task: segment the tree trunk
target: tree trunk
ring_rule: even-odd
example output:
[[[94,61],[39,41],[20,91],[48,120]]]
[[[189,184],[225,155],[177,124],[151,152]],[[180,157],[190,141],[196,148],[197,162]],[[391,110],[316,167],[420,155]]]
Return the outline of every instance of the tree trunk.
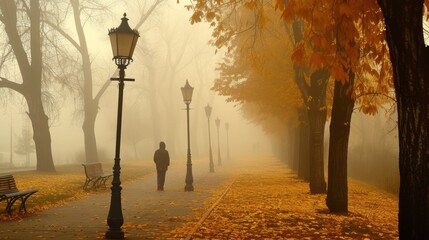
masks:
[[[308,112],[309,116],[310,136],[310,149],[309,153],[310,161],[310,194],[317,194],[326,193],[326,183],[324,177],[324,131],[326,119],[326,109],[322,110],[311,108]]]
[[[300,128],[292,128],[293,137],[293,141],[291,152],[292,150],[293,157],[290,159],[289,159],[292,170],[298,173],[300,161],[301,154],[300,149],[300,143],[301,145],[300,138]]]
[[[309,181],[310,177],[310,172],[309,145],[309,126],[307,112],[304,108],[299,111],[300,116],[299,139],[299,160],[298,177],[304,180],[305,181]]]
[[[51,138],[49,129],[48,118],[44,112],[44,111],[40,95],[37,94],[34,98],[34,96],[26,97],[27,102],[29,111],[28,114],[31,120],[33,131],[33,137],[35,144],[36,153],[37,159],[37,164],[36,171],[55,172],[55,168],[53,162],[52,152],[51,147]]]
[[[310,184],[310,193],[313,194],[326,193],[326,183],[324,177],[324,130],[326,119],[326,88],[329,77],[327,69],[318,69],[311,74],[310,85],[307,82],[304,76],[310,70],[294,64],[295,80],[301,92],[303,100],[307,106],[310,133],[309,142],[309,152]],[[304,22],[300,20],[294,20],[292,26],[295,43],[297,43],[303,39],[303,34]]]
[[[150,102],[149,106],[151,115],[150,119],[152,120],[152,135],[154,147],[156,150],[159,146],[160,141],[166,141],[166,139],[162,139],[161,137],[160,124],[161,118],[159,112],[159,108],[157,96],[158,96],[157,91],[157,89],[155,85],[155,81],[156,77],[154,73],[154,70],[151,65],[149,66],[148,67],[148,74],[149,72],[148,79],[149,89],[151,89],[148,94],[149,96],[149,102]],[[170,148],[168,144],[168,148]],[[165,132],[164,135],[165,137]]]
[[[424,42],[422,22],[423,14],[423,0],[417,1],[396,1],[378,0],[384,15],[386,27],[386,38],[389,46],[397,101],[398,119],[399,147],[400,188],[399,199],[399,238],[404,239],[429,239],[429,150],[427,146],[429,141],[429,69],[427,65],[429,61],[429,48],[425,46]]]
[[[55,169],[53,162],[51,146],[51,139],[48,121],[48,118],[45,113],[41,97],[42,95],[42,62],[40,20],[40,5],[38,0],[30,1],[30,9],[29,13],[30,23],[30,39],[31,63],[24,45],[28,47],[28,44],[24,44],[18,31],[17,22],[17,6],[15,1],[10,0],[8,1],[0,1],[0,7],[2,14],[7,17],[1,18],[4,24],[4,28],[17,61],[22,78],[22,84],[18,84],[13,82],[2,80],[2,87],[8,87],[22,94],[26,100],[28,107],[28,112],[33,128],[33,137],[35,144],[37,160],[37,170],[53,172]]]
[[[351,96],[351,94],[346,93],[350,86],[353,86],[354,79],[351,77],[344,85],[339,81],[335,81],[334,95],[330,128],[329,156],[328,163],[328,186],[326,204],[331,212],[348,212],[348,198],[347,165],[348,146],[351,120],[352,113],[354,105],[354,101]]]
[[[37,160],[37,171],[55,172],[55,168],[53,162],[51,143],[51,137],[49,127],[49,120],[44,110],[42,99],[42,56],[41,47],[40,14],[40,8],[39,1],[30,1],[31,9],[30,17],[31,23],[31,64],[30,75],[31,79],[24,79],[24,84],[27,89],[25,96],[27,101],[29,112],[34,134],[33,137],[35,144]]]
[[[86,162],[89,163],[99,162],[97,146],[96,142],[95,129],[95,122],[98,111],[93,108],[97,108],[99,106],[91,106],[93,105],[93,101],[89,102],[91,103],[85,103],[84,120],[82,127],[82,128],[84,135],[84,142]]]
[[[308,109],[308,114],[310,134],[310,192],[312,194],[317,194],[326,193],[326,183],[324,177],[324,132],[327,114],[326,105],[326,88],[329,77],[328,73],[326,69],[320,69],[312,73],[311,78],[311,84],[309,87],[309,94],[306,100]]]
[[[86,162],[88,163],[95,162],[99,162],[96,140],[95,133],[95,122],[98,112],[98,101],[93,99],[93,89],[92,85],[93,83],[92,76],[91,63],[85,35],[81,21],[80,16],[79,1],[75,0],[70,0],[73,9],[74,19],[76,31],[79,39],[79,52],[81,56],[82,60],[83,80],[83,89],[84,111],[84,119],[83,123],[82,128],[84,135],[84,142]]]

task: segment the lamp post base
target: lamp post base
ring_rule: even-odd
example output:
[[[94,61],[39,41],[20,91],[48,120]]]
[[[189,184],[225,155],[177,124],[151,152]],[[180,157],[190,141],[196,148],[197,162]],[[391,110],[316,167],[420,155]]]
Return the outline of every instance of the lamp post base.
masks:
[[[121,230],[112,230],[108,229],[110,230],[106,231],[105,235],[105,239],[124,239],[124,232]]]
[[[187,170],[185,182],[186,184],[184,190],[187,191],[194,191],[193,181],[192,168],[192,164],[187,163]],[[188,155],[188,162],[190,162],[190,155]]]

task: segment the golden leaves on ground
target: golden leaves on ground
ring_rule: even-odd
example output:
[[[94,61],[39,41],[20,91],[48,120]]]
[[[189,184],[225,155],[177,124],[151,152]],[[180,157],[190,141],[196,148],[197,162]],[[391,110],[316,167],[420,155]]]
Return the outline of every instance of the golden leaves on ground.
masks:
[[[298,180],[295,174],[291,173],[285,166],[280,166],[260,168],[249,171],[237,173],[236,180],[230,190],[220,202],[216,208],[193,235],[193,239],[316,239],[393,239],[398,238],[397,226],[398,202],[394,197],[369,186],[352,181],[349,185],[349,213],[341,214],[331,214],[325,204],[326,195],[310,195],[308,189],[308,183]],[[195,226],[197,219],[173,231],[176,237],[186,237]],[[219,191],[216,195],[220,195]]]
[[[27,199],[26,203],[27,213],[15,211],[12,212],[12,215],[4,214],[0,214],[0,221],[14,221],[19,220],[26,215],[32,214],[58,206],[64,205],[65,203],[78,200],[90,195],[110,191],[110,181],[106,182],[106,188],[100,188],[95,191],[84,191],[82,188],[85,181],[85,175],[83,167],[77,164],[75,165],[69,165],[57,166],[57,172],[53,173],[39,172],[32,171],[26,172],[13,173],[16,181],[18,189],[22,190],[35,188],[39,191]],[[149,163],[127,163],[122,166],[122,172],[127,172],[122,177],[122,182],[129,182],[144,176],[150,171],[153,170],[153,166],[148,167]],[[4,210],[5,206],[5,202],[0,202],[0,211]],[[18,200],[14,205],[14,209],[19,208],[20,201]],[[110,167],[105,166],[105,172],[110,171]]]

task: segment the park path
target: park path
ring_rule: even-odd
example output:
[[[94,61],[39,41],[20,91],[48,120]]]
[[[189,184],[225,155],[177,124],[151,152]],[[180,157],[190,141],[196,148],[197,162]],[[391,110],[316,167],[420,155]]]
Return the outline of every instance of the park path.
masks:
[[[127,239],[160,239],[164,240],[189,239],[342,239],[398,239],[397,223],[398,207],[397,198],[376,188],[360,182],[349,180],[349,214],[331,214],[325,206],[325,194],[310,195],[308,183],[301,180],[282,162],[272,157],[258,155],[229,161],[221,167],[216,166],[216,173],[209,173],[207,161],[194,163],[193,170],[195,192],[184,192],[186,167],[184,162],[177,163],[169,169],[164,193],[156,191],[156,175],[152,174],[123,186],[122,201],[124,220],[123,228]],[[109,191],[26,217],[22,221],[0,222],[0,239],[103,239],[107,226],[106,221],[110,200]]]
[[[208,173],[208,165],[204,162],[197,162],[193,164],[194,192],[184,192],[186,168],[185,162],[176,163],[167,170],[165,191],[156,191],[156,174],[152,173],[139,180],[123,185],[122,196],[122,204],[124,220],[123,230],[127,239],[164,239],[172,237],[170,231],[187,220],[195,218],[193,209],[202,208],[205,200],[211,197],[213,190],[217,188],[222,181],[228,178],[229,172],[225,167],[218,167],[215,173]],[[110,204],[110,190],[105,193],[93,195],[89,197],[25,217],[20,221],[6,222],[0,222],[0,239],[103,239],[105,232],[108,228],[106,221]]]
[[[213,209],[204,221],[198,219],[203,219],[205,215],[199,214],[201,217],[186,223],[174,230],[175,234],[173,239],[191,239],[195,240],[218,239],[224,240],[229,239],[239,240],[256,239],[297,239],[301,240],[332,239],[361,239],[365,240],[376,239],[398,239],[398,201],[397,197],[367,184],[349,179],[348,190],[349,213],[331,213],[327,208],[325,202],[326,194],[309,194],[309,183],[299,179],[296,174],[282,162],[272,157],[253,157],[241,162],[241,168],[236,168],[225,185],[229,187],[227,191],[215,193],[214,199],[220,199],[213,204]]]

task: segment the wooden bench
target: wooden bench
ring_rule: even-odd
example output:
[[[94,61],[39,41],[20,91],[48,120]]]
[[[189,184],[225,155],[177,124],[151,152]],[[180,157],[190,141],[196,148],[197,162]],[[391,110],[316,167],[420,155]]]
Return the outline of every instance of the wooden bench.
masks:
[[[13,204],[18,200],[22,201],[19,208],[19,212],[20,211],[24,210],[26,213],[26,207],[25,205],[26,201],[30,196],[38,191],[37,189],[30,189],[22,191],[17,190],[15,179],[12,175],[2,175],[4,176],[0,176],[0,202],[2,201],[6,201],[6,208],[4,212],[11,214]]]
[[[100,163],[87,163],[81,165],[84,167],[86,178],[83,188],[85,190],[90,189],[88,188],[96,189],[102,186],[106,187],[105,184],[106,180],[110,177],[113,176],[113,173],[104,173],[102,168],[102,164]]]

